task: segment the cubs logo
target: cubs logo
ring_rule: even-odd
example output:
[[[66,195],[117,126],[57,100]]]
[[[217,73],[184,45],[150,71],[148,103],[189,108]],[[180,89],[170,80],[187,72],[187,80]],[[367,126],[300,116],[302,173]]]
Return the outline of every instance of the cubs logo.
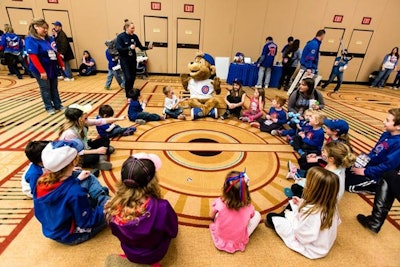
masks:
[[[316,50],[314,48],[312,51],[311,49],[311,54],[316,54]]]
[[[56,41],[55,43],[55,41],[52,41],[51,44],[52,49],[55,51],[57,51]]]
[[[201,92],[204,94],[208,94],[210,90],[209,86],[208,85],[204,85],[203,87],[202,85]]]

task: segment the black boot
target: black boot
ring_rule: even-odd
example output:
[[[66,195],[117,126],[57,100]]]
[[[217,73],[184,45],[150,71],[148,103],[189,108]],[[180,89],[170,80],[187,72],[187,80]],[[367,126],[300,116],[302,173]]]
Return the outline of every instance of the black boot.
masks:
[[[372,213],[370,216],[365,216],[361,214],[357,215],[357,220],[365,227],[374,232],[377,233],[379,232],[387,216],[387,215],[391,208],[394,200],[394,195],[391,191],[387,182],[385,179],[381,179],[378,186],[375,197],[374,202]]]

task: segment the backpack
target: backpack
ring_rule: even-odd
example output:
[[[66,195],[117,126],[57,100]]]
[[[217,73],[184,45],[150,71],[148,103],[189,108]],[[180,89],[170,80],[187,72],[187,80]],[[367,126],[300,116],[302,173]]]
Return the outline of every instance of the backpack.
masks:
[[[105,42],[106,47],[107,45],[108,50],[114,61],[118,60],[119,58],[119,53],[116,47],[116,38],[113,39]]]
[[[298,88],[294,90],[292,90],[294,91],[290,94],[289,99],[291,95],[295,93],[296,93],[295,100],[296,103],[299,97],[299,90]],[[315,101],[316,100],[320,99],[319,98],[317,91],[314,89],[313,91]]]

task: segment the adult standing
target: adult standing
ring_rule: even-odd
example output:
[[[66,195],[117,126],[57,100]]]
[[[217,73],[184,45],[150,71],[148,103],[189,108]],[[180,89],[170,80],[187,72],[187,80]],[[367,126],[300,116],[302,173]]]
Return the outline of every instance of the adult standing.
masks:
[[[53,38],[48,35],[49,24],[43,19],[34,19],[29,26],[28,36],[25,40],[26,48],[30,61],[30,70],[38,82],[42,98],[46,111],[50,114],[54,114],[56,110],[63,110],[64,108],[61,103],[58,90],[58,81],[57,77],[58,73],[58,64],[64,69],[64,67],[62,59],[58,53],[56,48],[56,44]]]
[[[285,51],[283,54],[282,67],[282,74],[279,82],[278,89],[280,89],[282,85],[283,86],[284,86],[286,92],[288,89],[290,84],[290,80],[298,65],[301,55],[300,43],[299,39],[295,39],[292,43]]]
[[[262,88],[263,86],[264,75],[265,75],[264,88],[268,88],[271,76],[271,73],[274,61],[278,47],[277,46],[273,41],[273,39],[270,35],[266,39],[266,44],[264,45],[262,53],[258,61],[257,67],[258,66],[259,67],[258,78],[258,79],[257,83],[255,87],[258,88]]]
[[[315,38],[311,39],[313,40],[308,41],[303,50],[302,55],[300,62],[301,67],[299,68],[307,72],[305,77],[310,77],[312,73],[313,74],[318,74],[318,70],[319,52],[320,46],[325,36],[325,30],[321,29],[316,34]]]
[[[380,89],[381,88],[383,87],[387,79],[393,70],[396,70],[399,58],[398,47],[394,47],[391,52],[384,57],[382,64],[381,70],[378,75],[372,83],[370,87],[374,87],[378,85]]]
[[[288,104],[288,111],[301,114],[306,110],[310,108],[314,110],[321,110],[324,106],[324,100],[322,94],[315,88],[315,84],[313,78],[304,78],[300,83],[299,88],[293,91],[289,97]]]
[[[13,29],[11,25],[7,24],[5,26],[5,33],[1,36],[0,51],[4,49],[4,56],[10,73],[15,74],[17,75],[18,79],[22,79],[22,76],[19,70],[17,65],[19,61],[19,55],[20,55],[22,51],[23,45],[21,38],[17,35],[15,34]]]
[[[65,69],[64,72],[64,81],[73,81],[74,79],[72,75],[71,69],[69,61],[75,58],[71,47],[66,34],[63,30],[62,27],[62,22],[58,21],[53,22],[53,23],[56,34],[55,40],[57,45],[57,49],[63,61]]]
[[[117,36],[117,42],[116,46],[120,56],[120,64],[124,75],[125,83],[125,89],[126,97],[128,100],[130,99],[129,94],[133,89],[134,83],[136,78],[137,64],[136,47],[142,50],[152,49],[152,47],[144,46],[141,43],[138,37],[135,33],[135,27],[134,23],[126,19],[123,29],[124,31]]]

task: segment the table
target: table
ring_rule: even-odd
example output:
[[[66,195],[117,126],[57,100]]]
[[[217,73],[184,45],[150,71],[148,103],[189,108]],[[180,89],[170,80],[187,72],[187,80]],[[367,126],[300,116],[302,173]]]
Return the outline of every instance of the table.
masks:
[[[230,63],[229,70],[227,79],[227,83],[232,84],[235,78],[237,78],[242,81],[242,86],[255,86],[257,82],[258,76],[258,68],[256,64],[234,63]],[[270,82],[269,87],[277,87],[282,73],[282,65],[275,65],[272,69],[271,78]]]

